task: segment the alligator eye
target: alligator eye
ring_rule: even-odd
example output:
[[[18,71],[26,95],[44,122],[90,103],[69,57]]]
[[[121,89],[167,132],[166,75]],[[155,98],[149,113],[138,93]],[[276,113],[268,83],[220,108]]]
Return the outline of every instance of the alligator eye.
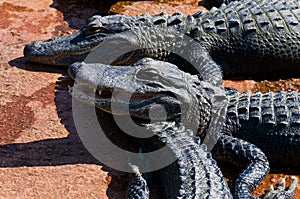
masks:
[[[91,35],[101,31],[101,27],[99,25],[95,24],[88,26],[84,29],[85,34],[87,35]]]
[[[154,69],[144,69],[146,70],[142,70],[137,73],[137,78],[141,79],[150,80],[158,80],[159,78],[159,71],[158,71]]]

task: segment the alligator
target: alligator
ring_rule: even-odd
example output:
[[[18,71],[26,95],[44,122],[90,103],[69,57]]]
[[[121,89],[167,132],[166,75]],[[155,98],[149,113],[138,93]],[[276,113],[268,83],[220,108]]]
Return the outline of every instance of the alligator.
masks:
[[[228,198],[232,198],[227,183],[212,157],[211,153],[206,151],[207,147],[203,144],[200,144],[200,138],[190,136],[191,132],[182,125],[171,121],[172,122],[159,122],[151,124],[146,124],[146,129],[152,132],[158,137],[160,141],[164,143],[169,147],[176,158],[176,162],[163,169],[162,173],[167,173],[173,175],[159,175],[165,183],[161,186],[164,186],[162,190],[164,198],[184,198],[188,195],[188,198],[218,198],[223,199]],[[149,192],[147,182],[141,174],[138,167],[133,167],[135,177],[133,179],[128,190],[128,199],[134,199],[149,198]],[[205,183],[206,181],[210,181],[210,183]],[[179,179],[178,176],[182,176]]]
[[[213,81],[219,84],[222,80],[222,75],[226,78],[236,78],[240,79],[266,77],[272,78],[270,74],[289,75],[297,75],[300,71],[299,36],[300,26],[299,19],[300,15],[299,0],[284,1],[280,0],[245,0],[237,2],[226,1],[218,8],[214,7],[207,12],[201,11],[186,17],[179,13],[169,16],[165,13],[153,16],[146,14],[135,16],[116,15],[106,16],[92,16],[80,31],[72,35],[53,38],[44,42],[35,41],[26,45],[24,49],[24,57],[30,61],[53,65],[68,65],[75,62],[81,62],[104,41],[115,39],[126,40],[128,46],[133,45],[139,50],[130,53],[137,54],[137,56],[128,53],[115,61],[111,60],[111,64],[118,65],[129,65],[144,57],[148,57],[170,62],[176,65],[186,72],[194,74],[208,69],[213,75]],[[179,49],[184,49],[183,54],[178,54]],[[116,47],[119,49],[124,47],[123,43]],[[185,36],[191,40],[182,39]],[[203,78],[208,78],[206,73]],[[107,50],[115,50],[115,48]]]
[[[128,115],[148,121],[173,121],[177,123],[183,123],[186,127],[192,124],[197,125],[195,135],[202,138],[206,135],[209,124],[212,123],[212,100],[214,86],[210,86],[211,84],[199,79],[197,75],[192,75],[181,70],[171,63],[145,58],[130,66],[114,66],[97,63],[75,63],[70,66],[68,71],[71,78],[75,80],[74,86],[70,91],[71,95],[75,98],[110,113],[124,115]],[[299,101],[300,93],[295,91],[286,91],[248,94],[248,92],[240,93],[232,88],[225,88],[225,94],[228,101],[226,114],[218,117],[224,117],[225,121],[220,131],[218,140],[212,151],[214,158],[219,161],[224,161],[245,168],[236,180],[234,198],[256,198],[250,194],[259,184],[269,171],[269,165],[292,166],[300,166],[300,116]],[[292,198],[297,183],[295,179],[289,189],[273,190],[268,197],[275,198],[280,196],[284,198]],[[161,105],[165,108],[167,113],[166,117],[161,117],[157,107],[162,110]],[[112,110],[112,103],[116,103],[120,110]],[[92,88],[91,94],[86,92],[85,88]],[[127,109],[122,110],[122,104],[129,108],[129,113]],[[205,183],[210,184],[212,179],[206,179]],[[150,109],[154,110],[150,118]],[[216,188],[211,185],[212,189]]]

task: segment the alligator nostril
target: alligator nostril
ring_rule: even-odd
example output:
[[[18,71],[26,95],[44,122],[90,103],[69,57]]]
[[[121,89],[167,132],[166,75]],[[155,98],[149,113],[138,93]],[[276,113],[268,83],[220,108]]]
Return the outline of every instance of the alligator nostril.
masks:
[[[31,57],[29,56],[31,55],[33,50],[34,42],[33,42],[31,43],[30,43],[26,45],[25,46],[23,52],[25,58]]]
[[[43,42],[50,42],[55,40],[57,38],[53,37],[55,38],[51,38]]]
[[[81,67],[82,65],[82,63],[78,62],[74,62],[76,63],[71,64],[68,69],[68,73],[70,77],[74,80],[75,80],[76,76],[76,75]]]
[[[41,46],[41,42],[37,41],[34,41],[30,43],[29,42],[28,46],[33,48],[37,48],[37,47]]]
[[[23,52],[25,58],[30,59],[30,57],[34,56],[36,52],[36,50],[41,48],[41,46],[40,42],[36,41],[30,43],[26,45],[25,46]]]

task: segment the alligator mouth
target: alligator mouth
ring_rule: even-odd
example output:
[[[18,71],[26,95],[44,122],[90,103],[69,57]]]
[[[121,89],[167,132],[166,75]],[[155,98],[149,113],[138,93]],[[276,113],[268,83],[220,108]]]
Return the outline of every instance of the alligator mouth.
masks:
[[[142,95],[133,93],[129,93],[125,91],[121,90],[116,90],[107,88],[101,89],[96,89],[95,93],[95,97],[96,99],[109,100],[117,100],[121,102],[128,103],[130,100],[130,103],[135,103],[140,102],[144,100],[148,100],[154,98],[158,95],[162,95],[159,93],[145,93]]]
[[[111,99],[112,97],[113,90],[111,89],[96,89],[95,93],[95,97],[99,99]]]
[[[105,33],[100,32],[90,37],[97,37],[97,39],[93,39],[93,42],[86,41],[86,45],[81,32],[79,32],[69,36],[62,36],[43,41],[34,41],[26,45],[23,50],[24,57],[29,61],[43,64],[63,66],[68,66],[75,62],[79,62],[83,61],[90,52],[96,49],[99,44],[104,40],[99,38],[104,38],[111,34],[108,30],[104,31]]]
[[[71,96],[82,102],[95,106],[95,107],[110,113],[112,113],[111,108],[112,102],[116,105],[124,105],[128,107],[139,107],[147,105],[151,103],[157,99],[164,96],[169,96],[171,95],[163,92],[155,93],[149,93],[151,92],[140,94],[134,93],[130,93],[126,91],[118,89],[108,88],[93,88],[88,85],[83,84],[79,85],[75,85],[69,88],[69,92]],[[115,114],[129,114],[121,110]]]

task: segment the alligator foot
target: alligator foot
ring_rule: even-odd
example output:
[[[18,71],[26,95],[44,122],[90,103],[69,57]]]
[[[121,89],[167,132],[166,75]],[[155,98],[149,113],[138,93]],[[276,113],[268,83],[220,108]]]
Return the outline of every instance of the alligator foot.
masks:
[[[280,182],[275,190],[272,184],[270,188],[267,192],[262,198],[265,199],[293,199],[294,197],[294,193],[297,186],[298,181],[297,178],[293,178],[293,182],[291,184],[287,189],[286,186],[286,182],[284,177],[281,182]]]

